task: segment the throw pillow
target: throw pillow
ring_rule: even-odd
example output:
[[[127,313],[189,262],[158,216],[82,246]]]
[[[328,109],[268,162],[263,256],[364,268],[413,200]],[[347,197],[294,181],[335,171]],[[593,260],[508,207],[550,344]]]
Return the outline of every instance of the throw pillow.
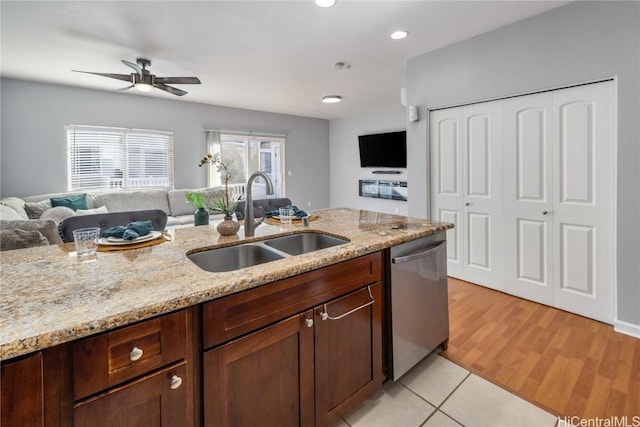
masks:
[[[86,193],[81,195],[63,197],[59,198],[52,198],[50,199],[52,207],[61,206],[69,207],[75,211],[79,209],[88,209],[87,197]]]
[[[8,206],[3,204],[0,204],[0,219],[11,220],[21,220],[23,219],[15,210]]]
[[[41,220],[46,219],[50,219],[54,220],[58,224],[63,220],[69,217],[74,215],[75,213],[73,209],[63,206],[56,206],[58,207],[53,207],[44,211],[40,217]]]
[[[50,244],[58,244],[63,242],[58,232],[57,225],[53,219],[46,219],[42,220],[38,219],[36,220],[13,220],[15,221],[0,220],[0,230],[16,229],[28,231],[34,231],[32,230],[40,231],[47,239]]]
[[[11,229],[7,230],[0,230],[0,251],[10,250],[49,245],[47,238],[43,234],[36,230],[27,231],[16,229]]]
[[[50,200],[45,200],[38,202],[25,202],[24,207],[27,213],[29,219],[39,219],[43,212],[48,209],[52,207]]]
[[[5,205],[15,210],[19,214],[22,219],[29,219],[28,215],[25,209],[25,201],[17,197],[7,197],[0,200],[0,204]]]
[[[109,212],[106,206],[100,206],[102,207],[91,209],[78,209],[75,213],[76,216],[88,215],[109,213]]]

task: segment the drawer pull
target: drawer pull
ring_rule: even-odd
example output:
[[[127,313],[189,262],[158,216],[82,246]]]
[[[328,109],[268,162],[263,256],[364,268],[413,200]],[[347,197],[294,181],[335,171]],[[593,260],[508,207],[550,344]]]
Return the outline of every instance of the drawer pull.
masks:
[[[182,378],[176,375],[173,375],[171,378],[170,384],[170,388],[174,390],[179,388],[182,384],[183,381]]]
[[[338,320],[343,318],[359,310],[374,304],[374,299],[371,293],[370,285],[366,287],[369,293],[370,301],[343,314],[338,316],[333,317],[328,315],[327,309],[327,305],[323,303],[323,311],[321,312],[321,316],[322,320]]]
[[[312,327],[314,323],[313,319],[307,318],[309,319],[305,319],[305,323],[308,328]]]
[[[143,350],[137,347],[134,347],[131,351],[129,357],[131,361],[136,361],[140,359],[144,353]]]

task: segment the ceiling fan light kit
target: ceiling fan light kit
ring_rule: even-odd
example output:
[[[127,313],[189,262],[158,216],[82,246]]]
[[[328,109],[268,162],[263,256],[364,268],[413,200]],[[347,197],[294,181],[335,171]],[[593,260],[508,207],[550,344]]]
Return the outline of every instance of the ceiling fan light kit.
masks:
[[[147,69],[151,64],[151,60],[144,58],[136,58],[136,64],[122,59],[122,63],[133,69],[136,72],[129,74],[123,74],[103,73],[73,70],[71,71],[97,75],[130,82],[132,85],[123,90],[134,88],[142,92],[149,92],[156,88],[178,96],[184,96],[187,92],[177,88],[167,85],[170,84],[201,84],[199,78],[195,77],[157,77],[151,73]]]

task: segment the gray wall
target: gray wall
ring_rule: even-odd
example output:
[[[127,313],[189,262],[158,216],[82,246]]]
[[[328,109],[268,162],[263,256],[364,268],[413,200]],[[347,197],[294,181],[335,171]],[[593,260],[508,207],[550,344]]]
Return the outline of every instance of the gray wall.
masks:
[[[413,58],[408,62],[407,77],[408,103],[430,108],[460,104],[497,97],[568,85],[591,80],[616,76],[618,80],[617,171],[617,319],[640,327],[640,78],[640,2],[606,2],[576,2],[456,44]],[[425,197],[409,197],[409,215],[424,216],[427,212],[428,171],[427,167],[427,123],[421,120],[421,126],[408,128],[408,178],[413,190],[421,192]]]
[[[330,145],[331,207],[347,207],[389,213],[406,215],[408,211],[408,204],[404,201],[388,200],[363,197],[358,196],[358,180],[363,179],[390,180],[406,180],[406,169],[399,169],[404,173],[397,175],[374,175],[371,168],[361,168],[360,163],[358,145],[358,135],[401,130],[406,129],[406,108],[400,105],[400,99],[398,95],[398,106],[355,115],[330,121]],[[411,188],[409,183],[408,191],[411,198]]]
[[[4,78],[1,82],[1,141],[0,145],[1,177],[0,195],[4,197],[33,195],[67,190],[65,124],[93,125],[165,130],[174,131],[175,188],[198,188],[206,185],[205,169],[198,167],[199,160],[207,153],[203,132],[204,128],[287,134],[285,149],[286,170],[292,174],[285,177],[286,195],[303,209],[308,209],[307,202],[311,202],[311,209],[329,207],[329,121],[325,120],[222,107],[181,101],[47,84]]]

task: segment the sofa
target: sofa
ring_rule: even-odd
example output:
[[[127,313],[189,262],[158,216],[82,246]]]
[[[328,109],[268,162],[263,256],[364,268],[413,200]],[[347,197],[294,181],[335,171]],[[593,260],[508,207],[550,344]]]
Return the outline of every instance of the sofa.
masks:
[[[179,189],[167,190],[159,189],[119,190],[99,192],[72,192],[45,194],[20,198],[10,197],[0,199],[0,250],[62,243],[58,231],[58,224],[68,217],[76,215],[92,215],[118,212],[159,209],[167,213],[166,229],[185,227],[193,225],[195,208],[186,202],[185,196],[188,191],[197,191],[205,194],[207,203],[221,197],[224,191],[223,186],[197,189]],[[210,211],[211,220],[223,219],[223,214]],[[64,204],[69,201],[76,203],[81,200],[80,205],[70,207]],[[64,206],[58,206],[62,199]]]

